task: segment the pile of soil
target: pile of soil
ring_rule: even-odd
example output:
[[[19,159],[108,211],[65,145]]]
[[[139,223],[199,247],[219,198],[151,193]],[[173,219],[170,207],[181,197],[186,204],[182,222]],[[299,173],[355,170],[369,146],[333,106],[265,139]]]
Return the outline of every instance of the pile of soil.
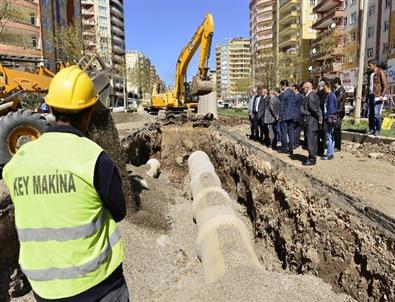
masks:
[[[395,166],[395,144],[373,143],[356,143],[347,141],[343,141],[343,145],[342,148],[346,151],[350,152],[358,158],[373,158],[387,162]]]

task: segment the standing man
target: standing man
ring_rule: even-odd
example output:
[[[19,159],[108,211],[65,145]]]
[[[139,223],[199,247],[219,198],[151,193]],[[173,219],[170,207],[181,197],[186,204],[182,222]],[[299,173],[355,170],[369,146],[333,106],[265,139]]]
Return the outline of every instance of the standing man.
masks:
[[[301,132],[301,128],[303,123],[303,119],[301,115],[300,109],[302,105],[304,99],[304,95],[301,92],[301,88],[299,84],[295,84],[292,86],[292,90],[295,96],[294,96],[296,107],[296,116],[295,121],[297,125],[295,129],[294,136],[295,148],[299,147],[300,143]]]
[[[259,108],[261,100],[261,98],[263,102],[262,94],[262,90],[263,90],[262,86],[258,86],[257,89],[257,94],[254,98],[252,109],[252,125],[253,129],[252,138],[254,140],[258,140],[262,137],[262,133],[260,133],[259,128],[260,128],[259,117]]]
[[[64,302],[79,301],[128,301],[128,289],[123,275],[122,264],[124,256],[124,248],[116,222],[121,221],[126,215],[125,199],[123,194],[121,181],[117,168],[107,153],[99,146],[84,136],[91,118],[94,106],[98,99],[93,83],[86,73],[77,66],[72,66],[63,69],[52,79],[46,101],[56,119],[55,125],[50,127],[39,139],[22,146],[4,169],[3,176],[11,195],[15,211],[15,222],[20,244],[19,264],[30,283],[37,301],[60,301]]]
[[[281,147],[281,152],[287,153],[289,149],[288,140],[287,130],[287,126],[285,122],[287,108],[289,104],[290,103],[291,103],[294,96],[294,95],[289,87],[289,82],[285,79],[280,82],[282,93],[279,95],[280,105],[279,120],[280,138],[282,146]]]
[[[267,104],[268,104],[268,90],[264,88],[262,90],[262,94],[261,98],[259,102],[258,111],[258,119],[260,131],[260,135],[259,139],[261,143],[263,143],[267,142],[269,134],[268,135],[268,130],[266,125],[264,122],[264,116]]]
[[[339,151],[341,151],[341,142],[342,138],[341,129],[341,123],[345,115],[346,96],[346,92],[344,88],[341,83],[341,79],[339,77],[335,77],[332,82],[335,89],[334,92],[337,102],[337,113],[339,120],[340,118],[340,122],[338,125],[334,130],[334,136],[335,148]]]
[[[264,118],[264,123],[267,125],[269,133],[269,145],[271,145],[272,149],[276,149],[277,145],[277,123],[279,115],[280,107],[280,102],[277,96],[276,97],[276,93],[272,88],[269,93],[269,97],[267,106],[266,107]]]
[[[282,152],[288,152],[291,156],[293,153],[293,151],[296,147],[297,143],[295,139],[295,135],[296,129],[298,125],[298,117],[300,113],[300,104],[298,104],[298,101],[295,96],[293,89],[286,87],[283,94],[285,98],[288,98],[288,100],[285,104],[285,108],[283,118],[286,131],[285,136],[286,141],[288,136],[288,144],[286,144],[288,148],[287,149],[283,148]]]
[[[381,112],[383,104],[385,97],[388,92],[388,82],[387,77],[385,73],[382,69],[378,67],[376,60],[368,60],[368,78],[367,93],[369,105],[369,129],[368,134],[374,134],[375,136],[379,136],[381,128]]]
[[[249,94],[250,99],[249,100],[247,104],[247,106],[249,117],[251,133],[250,135],[250,139],[252,139],[254,135],[253,120],[253,105],[255,97],[253,89],[250,89]]]
[[[309,154],[307,160],[302,165],[316,165],[317,145],[317,135],[319,127],[323,124],[323,119],[322,112],[320,108],[320,100],[317,94],[313,90],[313,85],[309,82],[305,82],[303,85],[303,90],[306,96],[304,99],[301,109],[301,113],[303,116],[307,139],[307,146]]]
[[[325,151],[326,141],[325,131],[323,125],[320,125],[318,130],[317,137],[318,148],[317,151],[317,155],[322,156],[324,156]],[[325,89],[325,81],[320,81],[318,84],[317,94],[320,100],[320,108],[322,113],[326,112],[325,111],[325,107],[327,99],[328,94]]]

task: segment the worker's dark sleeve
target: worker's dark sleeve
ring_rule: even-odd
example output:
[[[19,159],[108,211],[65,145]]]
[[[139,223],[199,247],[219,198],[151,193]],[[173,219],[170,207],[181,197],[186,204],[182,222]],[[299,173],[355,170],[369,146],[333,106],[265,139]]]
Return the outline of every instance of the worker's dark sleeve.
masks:
[[[118,170],[113,161],[110,157],[106,152],[102,152],[99,156],[95,166],[94,179],[94,185],[96,190],[99,194],[102,201],[105,207],[109,210],[112,215],[113,219],[117,222],[121,221],[126,215],[126,210],[125,199],[122,188],[122,181],[119,174]]]

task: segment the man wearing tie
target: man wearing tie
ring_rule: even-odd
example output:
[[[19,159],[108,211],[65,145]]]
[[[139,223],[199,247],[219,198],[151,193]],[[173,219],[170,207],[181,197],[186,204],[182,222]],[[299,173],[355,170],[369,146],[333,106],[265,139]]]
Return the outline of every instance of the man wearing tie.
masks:
[[[252,114],[252,129],[253,127],[252,139],[257,140],[261,140],[263,136],[262,129],[260,126],[260,119],[262,116],[262,112],[264,104],[262,93],[263,88],[261,87],[263,86],[258,86],[257,89],[257,94],[255,98],[253,103]]]

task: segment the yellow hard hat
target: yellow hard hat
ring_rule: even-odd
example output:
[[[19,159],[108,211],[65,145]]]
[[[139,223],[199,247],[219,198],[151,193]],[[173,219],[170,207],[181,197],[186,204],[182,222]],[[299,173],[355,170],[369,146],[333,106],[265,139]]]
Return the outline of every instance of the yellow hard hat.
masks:
[[[45,100],[48,105],[60,111],[79,111],[83,109],[94,105],[98,101],[98,96],[93,83],[87,74],[76,65],[75,65],[61,69],[55,76],[54,76],[50,84],[48,93]]]

